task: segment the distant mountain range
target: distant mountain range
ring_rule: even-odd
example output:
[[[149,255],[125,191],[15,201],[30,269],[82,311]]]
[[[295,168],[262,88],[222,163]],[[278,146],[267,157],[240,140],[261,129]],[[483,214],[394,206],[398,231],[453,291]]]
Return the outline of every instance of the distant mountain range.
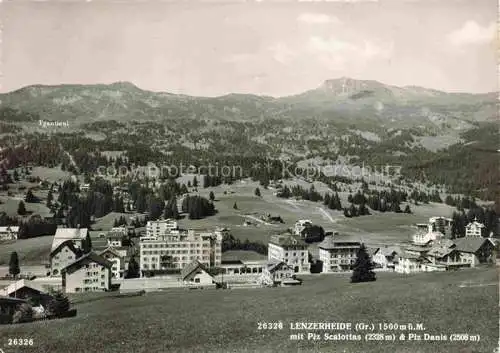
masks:
[[[418,87],[399,87],[387,85],[376,81],[365,81],[346,78],[341,78],[326,81],[318,87],[297,95],[278,98],[246,94],[232,94],[216,97],[201,97],[145,91],[128,82],[119,82],[111,84],[81,85],[72,85],[68,84],[51,86],[41,85],[28,86],[18,90],[0,95],[0,120],[18,120],[20,116],[28,116],[27,120],[37,119],[82,122],[109,120],[127,121],[134,120],[152,120],[181,117],[238,120],[248,120],[272,118],[288,119],[319,118],[352,123],[361,122],[369,122],[384,126],[401,124],[406,126],[427,125],[456,129],[465,129],[476,122],[496,120],[497,116],[497,93],[484,94],[450,93]]]

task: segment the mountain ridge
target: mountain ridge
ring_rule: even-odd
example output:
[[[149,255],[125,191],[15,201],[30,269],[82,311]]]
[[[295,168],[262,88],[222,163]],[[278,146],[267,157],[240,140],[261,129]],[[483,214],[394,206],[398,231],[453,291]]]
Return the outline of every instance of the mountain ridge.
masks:
[[[127,81],[121,81],[108,84],[92,84],[30,85],[8,93],[0,94],[0,109],[8,108],[31,114],[39,115],[41,119],[52,120],[155,120],[167,118],[207,118],[233,120],[240,120],[260,118],[275,118],[292,119],[315,118],[343,121],[349,120],[374,123],[398,121],[408,124],[453,124],[458,119],[466,122],[492,120],[496,118],[497,104],[497,96],[493,93],[451,93],[415,86],[400,87],[389,85],[373,80],[358,80],[345,77],[326,80],[317,87],[299,94],[282,97],[278,97],[241,93],[232,93],[214,97],[203,97],[165,92],[156,92],[144,90]]]

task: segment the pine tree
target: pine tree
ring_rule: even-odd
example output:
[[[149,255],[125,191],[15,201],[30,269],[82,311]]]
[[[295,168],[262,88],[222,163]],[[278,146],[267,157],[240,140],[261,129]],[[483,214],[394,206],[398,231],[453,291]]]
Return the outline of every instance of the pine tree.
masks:
[[[259,188],[256,188],[254,194],[255,192],[255,196],[260,197],[261,197],[261,193]]]
[[[70,307],[70,304],[69,299],[61,292],[59,291],[54,294],[53,293],[53,298],[48,302],[47,306],[47,310],[49,314],[57,316],[69,311]]]
[[[47,197],[46,206],[50,208],[52,204],[53,198],[53,194],[51,189],[48,193]]]
[[[237,210],[238,208],[236,201],[233,206],[233,209]]]
[[[26,215],[27,211],[26,210],[25,205],[23,201],[20,201],[18,205],[18,207],[17,211],[18,215]]]
[[[139,265],[135,259],[135,258],[136,257],[132,256],[129,261],[128,266],[126,277],[129,278],[136,278],[140,277],[140,270]]]
[[[209,195],[209,199],[213,202],[215,200],[215,196],[213,191],[210,191]]]
[[[19,259],[18,256],[17,252],[12,252],[10,257],[9,266],[9,274],[15,277],[20,273]]]
[[[33,193],[31,189],[29,189],[26,194],[25,199],[26,202],[28,203],[32,203],[36,202],[36,198]]]
[[[363,243],[357,253],[357,258],[353,267],[353,271],[351,279],[351,283],[367,282],[376,280],[375,272],[373,271],[374,267],[374,264],[371,259]]]

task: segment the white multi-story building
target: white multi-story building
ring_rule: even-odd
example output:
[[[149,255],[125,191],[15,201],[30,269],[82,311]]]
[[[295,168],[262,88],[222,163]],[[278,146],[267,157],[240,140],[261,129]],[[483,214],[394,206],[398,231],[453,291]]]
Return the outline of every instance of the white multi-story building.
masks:
[[[325,237],[325,239],[318,245],[319,249],[319,258],[323,265],[323,272],[333,272],[350,271],[355,262],[357,257],[357,253],[361,246],[361,240],[347,236],[340,235],[336,232],[334,235]]]
[[[142,271],[157,270],[179,270],[196,260],[208,267],[220,267],[221,263],[222,253],[221,249],[222,241],[221,233],[178,230],[173,230],[170,233],[156,237],[149,237],[141,238],[140,243],[140,267]]]
[[[295,223],[294,230],[294,234],[298,236],[300,236],[303,230],[307,228],[312,226],[312,222],[309,220],[299,220]]]
[[[174,230],[178,230],[178,225],[176,221],[172,219],[164,219],[166,220],[148,221],[146,227],[146,238],[157,238],[165,235],[170,233]]]
[[[485,226],[481,223],[477,222],[477,217],[474,221],[470,223],[466,226],[466,230],[465,237],[470,237],[475,238],[482,237]]]
[[[296,237],[288,235],[276,235],[272,236],[268,245],[268,261],[282,261],[293,269],[295,273],[310,273],[310,266],[308,254],[308,245],[301,239],[297,239]]]
[[[413,235],[412,240],[414,244],[419,245],[426,245],[432,242],[437,241],[443,238],[444,234],[438,231],[434,231],[435,227],[433,223],[426,224],[428,225],[422,224],[417,224],[417,232]]]
[[[429,218],[429,223],[432,227],[432,231],[437,231],[441,233],[445,236],[449,237],[451,236],[451,232],[453,221],[452,219],[444,217],[433,217]]]
[[[111,274],[112,263],[93,252],[89,252],[64,268],[62,271],[62,286],[66,293],[76,293],[94,291],[108,291],[111,286],[111,282],[112,272]]]

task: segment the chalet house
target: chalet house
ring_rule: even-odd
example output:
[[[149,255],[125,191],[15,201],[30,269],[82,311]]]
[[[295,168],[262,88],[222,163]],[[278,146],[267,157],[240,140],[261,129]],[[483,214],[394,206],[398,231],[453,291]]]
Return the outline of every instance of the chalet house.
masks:
[[[494,243],[490,239],[486,238],[464,237],[466,238],[460,238],[453,240],[456,245],[455,249],[460,253],[461,259],[463,263],[470,264],[471,267],[475,267],[476,265],[488,263],[495,263],[496,255],[496,248]]]
[[[111,286],[111,273],[112,263],[93,252],[89,252],[64,268],[62,271],[62,285],[66,293],[76,293],[96,291],[108,291]]]
[[[472,238],[478,238],[483,237],[484,229],[485,231],[485,226],[481,223],[477,222],[477,219],[475,219],[474,222],[469,223],[466,227],[466,230],[465,237]]]
[[[361,242],[359,239],[348,236],[340,235],[336,232],[334,235],[325,237],[325,239],[318,245],[319,249],[319,259],[323,264],[323,272],[333,272],[350,271],[355,262],[357,257],[357,253],[361,246]]]
[[[395,272],[406,274],[416,273],[424,271],[423,265],[429,264],[430,262],[427,258],[421,255],[405,251],[399,255],[399,260],[395,267]]]
[[[27,300],[29,298],[33,299],[37,304],[41,304],[45,307],[52,298],[52,296],[45,292],[40,284],[28,280],[22,279],[10,284],[10,285],[0,291],[0,296],[10,297],[15,298]]]
[[[83,251],[79,248],[75,246],[74,242],[71,240],[66,240],[58,245],[55,249],[51,251],[50,256],[50,274],[53,276],[61,276],[62,269],[83,255]]]
[[[127,268],[130,256],[130,252],[128,247],[109,247],[98,254],[112,263],[111,274],[112,272],[112,279],[120,279],[124,278],[124,274]]]
[[[459,251],[455,249],[456,246],[453,241],[447,239],[434,243],[432,247],[427,251],[425,257],[431,262],[424,264],[422,269],[424,272],[439,271],[445,271],[450,269],[463,267],[467,267],[470,265],[464,264],[461,260],[461,255]]]
[[[394,246],[387,246],[376,249],[372,256],[372,260],[378,268],[385,270],[394,270],[395,266],[398,261],[398,254],[402,252],[401,248]]]
[[[293,268],[295,273],[310,273],[310,266],[308,252],[308,246],[302,239],[284,234],[286,235],[273,235],[270,240],[268,246],[268,259],[270,262],[275,261],[282,261]]]
[[[18,238],[19,226],[4,226],[0,227],[0,240],[14,240]]]
[[[51,251],[53,251],[62,243],[70,239],[76,247],[81,249],[85,240],[91,239],[87,228],[58,228],[54,236],[52,244]]]
[[[260,283],[263,285],[271,286],[283,284],[294,280],[295,272],[293,268],[282,261],[270,261],[264,269],[261,275],[260,279]]]
[[[181,271],[181,275],[182,281],[186,286],[190,287],[195,286],[193,287],[204,286],[202,287],[211,286],[215,286],[215,281],[212,275],[208,272],[208,268],[197,260],[196,260],[185,266]]]

